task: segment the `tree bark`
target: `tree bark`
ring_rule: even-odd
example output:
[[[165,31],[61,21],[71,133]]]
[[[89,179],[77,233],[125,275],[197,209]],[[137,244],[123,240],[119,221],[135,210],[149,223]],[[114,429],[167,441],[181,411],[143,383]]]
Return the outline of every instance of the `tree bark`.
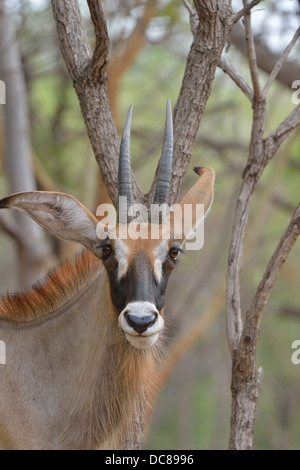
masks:
[[[82,20],[77,0],[70,0],[66,2],[52,0],[52,7],[61,49],[64,59],[77,94],[90,141],[106,187],[113,203],[117,208],[118,196],[118,180],[117,175],[118,169],[119,139],[110,106],[107,90],[107,69],[109,40],[101,2],[97,0],[88,1],[92,19],[95,28],[96,44],[94,53],[92,52]],[[132,173],[133,199],[138,202],[143,202],[143,194]]]
[[[262,315],[281,268],[283,264],[286,260],[300,233],[300,205],[298,205],[287,228],[282,237],[268,265],[251,304],[249,309],[246,314],[245,323],[238,346],[233,352],[232,381],[231,389],[233,398],[232,403],[231,428],[229,448],[232,450],[244,449],[252,449],[253,445],[253,437],[256,414],[256,407],[260,383],[262,379],[263,373],[262,368],[257,368],[256,363],[256,350],[259,333],[259,328]]]
[[[83,25],[77,1],[60,2],[52,0],[52,6],[62,52],[80,102],[81,108],[93,149],[105,184],[112,202],[117,206],[117,165],[119,146],[119,141],[108,98],[107,89],[108,35],[100,1],[88,1],[98,40],[95,51],[93,56]],[[211,90],[215,72],[231,27],[232,12],[230,0],[223,0],[219,2],[209,0],[201,1],[195,1],[197,12],[201,19],[190,51],[180,94],[174,112],[174,149],[172,179],[169,196],[169,203],[178,202],[184,178],[191,155],[193,143]],[[156,182],[156,176],[148,194],[144,195],[132,173],[133,201],[149,205],[151,203]],[[100,65],[95,72],[94,62],[97,53],[100,59]]]
[[[261,89],[255,45],[251,27],[250,12],[245,15],[245,30],[250,71],[252,83],[252,93],[242,83],[241,87],[250,100],[253,107],[253,120],[248,159],[247,163],[243,172],[243,180],[237,202],[229,253],[227,275],[227,328],[228,342],[232,357],[232,406],[230,440],[229,445],[231,449],[252,449],[258,391],[262,376],[262,369],[256,367],[256,350],[259,332],[259,326],[262,314],[281,267],[299,235],[300,207],[298,207],[270,262],[243,323],[242,318],[240,295],[240,275],[244,240],[253,193],[265,168],[283,142],[300,123],[300,104],[290,114],[268,137],[264,139],[267,94],[271,80],[265,88]],[[277,75],[278,64],[282,66],[283,60],[276,63],[271,73],[272,79]],[[229,73],[237,83],[237,75],[232,69]],[[288,47],[282,57],[285,61],[289,51]],[[293,44],[298,34],[297,31],[291,44]],[[244,7],[249,2],[244,0]]]

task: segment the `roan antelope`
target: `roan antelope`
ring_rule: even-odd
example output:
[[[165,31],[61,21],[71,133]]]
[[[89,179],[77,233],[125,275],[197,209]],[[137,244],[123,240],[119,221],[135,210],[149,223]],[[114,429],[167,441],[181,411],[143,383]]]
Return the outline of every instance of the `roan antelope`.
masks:
[[[16,208],[24,212],[57,237],[81,243],[86,248],[81,254],[50,272],[44,280],[22,293],[2,297],[0,304],[0,339],[6,347],[6,365],[0,365],[0,449],[123,449],[136,417],[144,408],[160,351],[158,339],[164,326],[163,312],[167,284],[186,239],[185,233],[177,237],[178,219],[169,214],[169,225],[162,221],[159,238],[153,239],[145,237],[135,239],[116,237],[122,228],[119,222],[114,229],[115,236],[108,235],[100,241],[97,235],[98,219],[73,197],[62,193],[36,192],[18,193],[0,200],[0,208]],[[165,134],[154,201],[162,205],[167,199],[172,164],[173,138],[171,105],[168,100]],[[204,214],[209,210],[213,197],[214,170],[199,167],[195,169],[200,178],[178,206],[204,204]],[[130,175],[130,157],[129,146],[131,119],[131,108],[122,135],[119,163],[119,194],[132,202]],[[151,223],[139,223],[140,229],[150,233]],[[200,222],[194,217],[193,226]]]

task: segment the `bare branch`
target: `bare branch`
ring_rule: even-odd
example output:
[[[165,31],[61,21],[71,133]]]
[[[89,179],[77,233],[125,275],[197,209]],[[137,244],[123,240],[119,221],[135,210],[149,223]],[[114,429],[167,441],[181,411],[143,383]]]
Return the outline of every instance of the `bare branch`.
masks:
[[[70,2],[61,2],[56,0],[52,0],[52,6],[54,18],[55,19],[62,53],[72,80],[77,80],[80,75],[90,62],[92,58],[92,53],[86,32],[84,28],[80,11],[77,0],[74,0]],[[76,25],[76,27],[70,27],[70,25]]]
[[[300,221],[299,206],[269,265],[255,297],[247,314],[244,326],[242,320],[240,297],[240,273],[242,260],[244,240],[252,196],[264,168],[286,138],[299,123],[300,119],[300,105],[277,127],[267,139],[263,138],[265,126],[266,106],[266,101],[263,96],[258,100],[254,99],[253,106],[253,122],[248,161],[243,173],[243,183],[238,197],[228,260],[227,283],[227,325],[228,341],[233,360],[232,373],[232,404],[230,442],[230,449],[248,449],[252,448],[259,385],[263,374],[262,369],[256,367],[256,347],[258,338],[260,318],[280,269],[299,233]]]
[[[240,274],[243,250],[243,244],[246,228],[248,221],[248,217],[252,195],[254,188],[251,184],[246,184],[244,182],[241,189],[237,203],[233,227],[232,237],[229,252],[226,285],[227,283],[226,292],[227,303],[226,314],[226,326],[229,349],[232,355],[233,355],[239,343],[243,327],[240,300]]]
[[[251,16],[249,8],[248,10],[244,15],[244,21],[246,33],[246,38],[248,54],[249,64],[252,82],[253,86],[254,96],[257,101],[261,99],[261,89],[259,80],[259,76],[257,64],[255,47],[252,29],[251,20]],[[243,0],[244,8],[250,5],[247,0]]]
[[[285,49],[283,53],[280,58],[279,58],[272,71],[268,78],[268,79],[262,91],[263,95],[266,97],[269,90],[273,82],[276,78],[282,67],[287,59],[288,56],[293,47],[297,41],[299,37],[300,33],[300,26],[295,33],[292,39],[289,44]]]
[[[197,12],[193,6],[187,1],[189,0],[183,0],[183,3],[187,10],[188,10],[190,17],[190,22],[191,30],[193,35],[195,37],[199,22],[199,18]]]
[[[219,63],[219,67],[223,70],[223,72],[229,75],[230,77],[243,92],[248,98],[251,102],[252,104],[253,102],[253,92],[251,88],[248,84],[227,59],[223,57],[222,56]]]
[[[186,7],[190,14],[191,15],[195,14],[196,12],[192,5],[190,4],[188,0],[183,0],[183,3],[185,7]]]
[[[286,260],[300,233],[300,205],[298,205],[289,224],[278,245],[269,263],[257,290],[246,316],[245,324],[238,347],[234,353],[233,359],[232,376],[232,382],[231,386],[233,399],[232,406],[230,440],[230,449],[251,449],[253,444],[253,435],[256,416],[256,410],[259,386],[262,378],[263,372],[261,368],[257,368],[256,363],[256,349],[259,332],[259,326],[261,317],[273,287],[283,264]]]
[[[264,139],[264,152],[265,166],[268,161],[272,158],[280,146],[284,141],[290,134],[300,123],[300,105],[298,105],[288,116],[268,137]]]
[[[246,228],[248,223],[248,219],[252,197],[254,191],[264,168],[264,155],[263,136],[265,124],[266,106],[265,100],[258,101],[254,100],[253,110],[254,112],[248,160],[243,173],[243,181],[238,198],[237,202],[229,253],[228,259],[227,282],[227,330],[229,347],[232,354],[235,350],[239,342],[242,331],[242,323],[240,297],[240,274],[242,261],[243,249]]]
[[[246,326],[247,324],[247,316],[250,322],[255,322],[256,328],[259,328],[262,315],[274,285],[278,277],[281,267],[286,260],[300,233],[300,203],[294,212],[293,216],[276,249],[270,261],[269,262],[262,279],[258,287],[249,309],[246,315]]]
[[[96,39],[95,48],[92,61],[92,67],[93,75],[95,79],[103,77],[103,73],[106,69],[108,61],[109,41],[107,27],[102,7],[101,2],[94,0],[87,0],[90,12],[92,22],[94,26]]]
[[[253,0],[242,9],[233,16],[232,21],[232,26],[242,18],[245,14],[249,13],[251,9],[263,0]]]
[[[58,0],[51,0],[54,18],[55,19],[61,50],[79,100],[82,112],[95,157],[101,172],[102,178],[112,201],[117,207],[118,191],[118,181],[117,177],[118,169],[119,139],[112,114],[107,92],[107,79],[106,68],[108,49],[108,39],[104,16],[99,0],[90,0],[89,5],[96,36],[96,47],[93,55],[83,23],[77,0],[62,2]],[[143,202],[144,196],[132,172],[132,181],[133,197],[136,202]]]
[[[260,37],[256,34],[255,38],[256,58],[258,67],[269,75],[280,58],[280,54],[274,53]],[[291,88],[293,81],[300,77],[300,68],[299,61],[297,59],[286,61],[280,70],[276,78],[280,82],[287,87]],[[244,41],[245,34],[245,30],[241,24],[237,23],[231,31],[230,36],[230,41],[242,54],[246,56],[248,55],[246,41]]]
[[[209,96],[211,91],[216,69],[229,34],[228,24],[232,15],[231,1],[213,2],[209,0],[202,1],[196,0],[194,4],[200,21],[188,56],[181,90],[174,111],[174,153],[172,175],[172,181],[169,194],[169,204],[177,202],[183,185],[184,178],[191,156],[194,140]],[[154,185],[152,185],[148,197],[152,197]]]

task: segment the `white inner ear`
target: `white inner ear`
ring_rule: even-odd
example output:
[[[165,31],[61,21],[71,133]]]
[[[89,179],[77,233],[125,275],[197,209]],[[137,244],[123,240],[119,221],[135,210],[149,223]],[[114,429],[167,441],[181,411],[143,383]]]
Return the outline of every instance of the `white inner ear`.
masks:
[[[38,223],[47,230],[60,238],[89,245],[96,239],[96,227],[94,222],[88,215],[84,207],[76,200],[68,195],[52,193],[43,194],[38,192],[26,197],[14,206],[32,217]]]
[[[115,248],[115,255],[118,262],[118,272],[117,277],[119,281],[126,273],[128,268],[127,258],[126,257],[128,250],[127,246],[119,239],[117,238],[116,237],[114,246]]]
[[[96,237],[96,227],[92,221],[87,215],[82,207],[76,202],[72,200],[63,200],[63,210],[64,214],[65,222],[67,226],[67,233],[69,233],[71,237],[74,237],[74,241],[78,241],[78,236],[81,236],[85,240],[94,240]]]
[[[154,275],[158,283],[160,283],[162,278],[162,264],[166,257],[168,250],[168,242],[167,240],[163,240],[156,248],[154,252],[155,258],[156,258],[154,264]]]

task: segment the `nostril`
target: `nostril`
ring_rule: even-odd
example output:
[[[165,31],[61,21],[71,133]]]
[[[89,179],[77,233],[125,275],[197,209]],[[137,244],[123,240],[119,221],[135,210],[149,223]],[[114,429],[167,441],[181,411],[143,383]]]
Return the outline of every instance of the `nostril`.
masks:
[[[134,315],[130,314],[127,312],[125,312],[125,317],[129,326],[131,326],[136,332],[141,334],[147,330],[150,326],[154,324],[157,318],[157,314],[156,313],[154,314],[141,317]]]

